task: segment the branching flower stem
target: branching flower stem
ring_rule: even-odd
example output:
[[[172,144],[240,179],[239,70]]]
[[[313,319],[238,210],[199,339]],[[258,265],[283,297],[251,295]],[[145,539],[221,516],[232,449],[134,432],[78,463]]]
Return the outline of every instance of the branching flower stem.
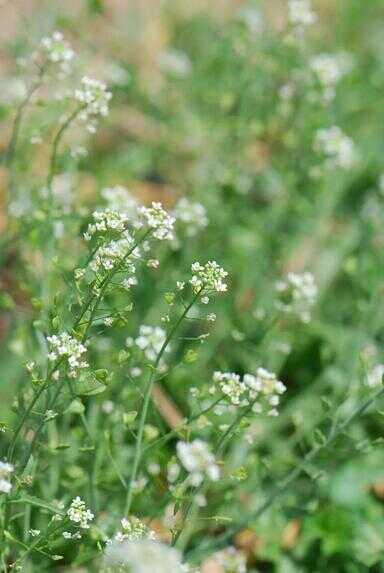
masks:
[[[47,374],[46,379],[40,387],[26,410],[18,426],[15,431],[8,453],[8,459],[12,461],[15,447],[18,437],[39,398],[49,385],[53,374],[61,364],[61,358]],[[91,325],[99,303],[110,281],[113,277],[122,267],[129,256],[148,236],[149,231],[142,236],[126,254],[119,264],[111,270],[105,278],[102,283],[100,292],[94,304],[89,317],[85,331],[82,338],[82,344],[86,341],[90,325]],[[85,313],[89,310],[94,297],[89,297],[83,306],[74,324],[72,329],[76,330]],[[59,394],[53,396],[49,405],[51,409]],[[34,439],[31,445],[37,440],[37,435],[43,426],[43,422],[39,425],[40,430],[35,433]],[[27,459],[27,463],[32,452],[31,448]]]
[[[147,417],[149,405],[151,398],[157,370],[162,357],[176,331],[186,316],[201,294],[201,289],[194,296],[189,304],[185,308],[183,312],[170,330],[157,356],[154,364],[151,370],[146,390],[145,389],[144,399],[139,422],[139,427],[136,441],[135,452],[131,476],[127,492],[125,510],[125,514],[129,515],[132,503],[133,491],[133,485],[136,479],[138,472],[142,454],[142,444],[145,424]]]
[[[185,529],[180,529],[174,537],[172,545],[176,546],[182,551],[187,544],[190,536],[193,531],[193,523],[197,512],[196,495],[204,490],[207,486],[207,479],[204,479],[201,485],[196,488],[191,492],[189,501],[184,514],[183,521],[186,525]],[[228,443],[245,417],[251,412],[254,402],[253,402],[243,409],[229,426],[218,442],[216,449],[216,457],[221,456],[227,443]]]
[[[244,517],[222,534],[216,537],[213,541],[202,543],[198,549],[188,552],[188,558],[194,560],[210,553],[226,545],[229,539],[244,527],[260,517],[274,502],[286,492],[289,487],[302,473],[305,469],[308,463],[312,461],[319,453],[328,449],[344,432],[353,422],[359,418],[378,400],[384,396],[384,388],[382,387],[379,391],[363,401],[356,408],[349,417],[332,428],[329,434],[324,440],[324,442],[315,446],[309,450],[300,463],[289,472],[272,490],[265,501],[254,511]]]

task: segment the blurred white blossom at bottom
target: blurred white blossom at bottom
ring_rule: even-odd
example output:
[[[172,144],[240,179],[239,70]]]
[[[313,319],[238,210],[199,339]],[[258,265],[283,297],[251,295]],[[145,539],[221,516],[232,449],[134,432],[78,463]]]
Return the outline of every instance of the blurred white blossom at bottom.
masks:
[[[179,552],[167,545],[150,540],[141,539],[134,541],[113,542],[107,545],[105,552],[105,563],[107,571],[135,573],[170,573],[184,573],[185,569],[182,564]]]

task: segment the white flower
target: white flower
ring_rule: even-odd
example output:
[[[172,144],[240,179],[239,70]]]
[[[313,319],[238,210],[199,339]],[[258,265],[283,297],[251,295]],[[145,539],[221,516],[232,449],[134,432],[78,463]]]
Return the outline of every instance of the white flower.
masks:
[[[137,200],[133,197],[127,188],[121,185],[117,185],[113,187],[106,188],[101,191],[101,195],[106,201],[109,209],[115,211],[123,213],[127,215],[131,219],[137,219],[138,204]]]
[[[172,74],[176,76],[183,77],[187,76],[190,72],[192,67],[190,60],[186,54],[179,50],[169,49],[161,52],[157,58],[160,68],[164,71]]]
[[[181,558],[178,551],[164,544],[148,539],[139,539],[138,540],[118,542],[120,541],[115,541],[107,545],[105,551],[105,562],[107,566],[120,567],[132,573],[183,573]]]
[[[247,389],[247,386],[241,380],[239,375],[231,372],[224,372],[216,371],[213,376],[213,381],[219,384],[219,386],[224,395],[228,397],[233,405],[237,405],[241,404],[244,405],[248,404],[247,399],[244,404],[244,399],[243,397]]]
[[[384,364],[378,364],[373,367],[373,368],[369,374],[367,375],[366,384],[368,387],[373,388],[378,386],[382,384],[383,380],[384,372]]]
[[[109,208],[103,211],[95,211],[92,213],[93,223],[89,224],[86,232],[87,238],[89,238],[96,234],[101,234],[109,232],[114,232],[121,233],[125,231],[128,220],[128,216],[124,213]]]
[[[210,393],[215,394],[217,384],[221,391],[228,400],[231,407],[235,406],[242,407],[252,405],[252,412],[258,414],[265,411],[267,415],[272,416],[278,415],[277,407],[280,401],[280,395],[284,393],[286,389],[285,385],[277,379],[276,375],[259,366],[255,374],[245,373],[242,379],[238,374],[230,372],[224,372],[216,371],[213,376],[213,382],[216,384],[210,389]],[[215,414],[220,415],[229,410],[225,404],[219,405],[215,408]]]
[[[263,29],[264,25],[262,16],[259,10],[252,6],[245,6],[238,11],[238,17],[240,21],[244,22],[250,32],[255,35],[260,33]]]
[[[229,547],[217,552],[213,555],[213,559],[221,566],[222,573],[246,573],[247,569],[246,564],[246,559],[244,555],[234,547]]]
[[[139,329],[139,335],[134,341],[134,343],[139,349],[143,351],[146,358],[152,362],[156,360],[157,356],[161,350],[166,339],[166,332],[160,327],[154,327],[146,325],[141,325]],[[169,352],[169,347],[164,351]]]
[[[357,155],[354,143],[350,137],[346,136],[338,126],[331,126],[333,127],[319,129],[316,131],[313,145],[315,151],[323,154],[326,158],[326,165],[331,168],[333,167],[337,167],[348,170],[354,167],[357,161]]]
[[[84,76],[81,81],[81,88],[75,90],[74,95],[75,100],[76,100],[82,104],[82,110],[78,117],[87,124],[87,129],[93,134],[96,130],[98,116],[107,116],[109,112],[109,102],[112,97],[105,84],[97,80]]]
[[[330,54],[322,53],[311,58],[309,64],[313,72],[324,89],[324,95],[326,100],[329,100],[333,98],[335,94],[335,86],[351,68],[352,64],[352,59],[349,53]]]
[[[49,360],[54,361],[61,358],[65,358],[69,369],[69,377],[75,377],[79,369],[83,369],[88,367],[88,363],[82,359],[82,355],[86,352],[85,346],[80,342],[64,331],[61,335],[54,335],[47,337],[47,341],[50,347],[50,352],[48,355]]]
[[[127,541],[135,541],[141,539],[147,539],[156,540],[156,534],[151,530],[139,519],[135,517],[130,517],[129,519],[125,518],[121,519],[121,530],[116,533],[113,540],[120,542]],[[111,543],[112,539],[108,542]]]
[[[134,248],[135,240],[126,229],[122,234],[121,238],[101,245],[97,250],[89,264],[89,268],[96,273],[102,271],[111,271],[115,266],[125,264],[124,269],[129,275],[134,275],[136,271],[135,262],[140,256],[140,249]],[[130,276],[123,281],[123,287],[128,289],[133,285],[137,284],[136,278]]]
[[[12,485],[10,480],[10,476],[13,472],[14,470],[14,466],[8,462],[4,462],[0,461],[0,493],[8,493],[12,490]]]
[[[195,293],[205,291],[212,292],[226,292],[227,288],[227,284],[223,281],[229,274],[221,267],[220,267],[216,261],[208,261],[204,266],[198,262],[193,263],[191,267],[193,274],[192,279],[189,281]]]
[[[78,540],[82,538],[81,534],[79,532],[75,532],[73,533],[68,531],[64,531],[62,535],[63,535],[64,539],[72,539]]]
[[[193,237],[197,235],[199,231],[206,227],[208,224],[208,220],[204,206],[197,202],[192,202],[183,196],[176,204],[174,208],[173,213],[178,223],[182,225],[185,230],[186,235],[189,237]]]
[[[170,461],[167,465],[167,481],[170,483],[174,483],[177,479],[180,473],[180,468],[179,464],[174,461]]]
[[[177,450],[177,454],[182,464],[189,474],[189,480],[192,486],[197,487],[202,483],[205,477],[209,478],[212,481],[218,481],[220,474],[219,469],[214,456],[210,451],[208,444],[199,439],[196,439],[190,443],[179,441],[176,446]]]
[[[138,210],[146,225],[153,230],[152,235],[159,240],[169,240],[173,239],[173,227],[176,219],[163,209],[162,204],[158,202],[152,202],[152,207],[147,207],[141,206]]]
[[[71,502],[71,505],[67,511],[67,515],[70,521],[74,522],[78,526],[83,529],[89,529],[89,522],[94,519],[94,514],[90,510],[86,508],[85,502],[78,496]]]
[[[51,63],[58,64],[63,71],[66,71],[68,65],[74,58],[75,54],[70,45],[64,38],[62,32],[56,31],[50,36],[42,38],[41,43],[41,47],[47,58]]]
[[[301,274],[289,272],[284,280],[276,282],[276,289],[280,298],[276,303],[277,308],[283,312],[297,314],[300,319],[304,322],[310,322],[310,312],[312,307],[316,301],[318,290],[312,274],[307,272]]]
[[[289,15],[289,19],[292,25],[297,26],[309,26],[315,23],[317,19],[312,9],[310,0],[289,0],[288,3]]]

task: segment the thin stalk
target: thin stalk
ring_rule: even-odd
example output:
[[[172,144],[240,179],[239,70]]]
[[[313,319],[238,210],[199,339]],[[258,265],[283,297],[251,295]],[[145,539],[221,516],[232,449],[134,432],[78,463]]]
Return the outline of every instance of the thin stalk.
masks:
[[[10,141],[7,148],[4,158],[4,162],[6,166],[11,167],[15,154],[22,120],[25,110],[33,96],[42,84],[47,65],[42,65],[37,78],[31,85],[25,97],[18,106],[13,123]]]
[[[199,297],[201,291],[199,291],[185,308],[182,314],[170,330],[156,358],[155,362],[151,371],[145,394],[139,422],[139,427],[136,441],[135,452],[132,471],[126,498],[125,514],[129,515],[132,503],[133,491],[133,484],[136,479],[142,455],[142,444],[145,424],[147,417],[149,405],[151,399],[155,378],[155,374],[156,372],[162,357],[169,343],[177,329]]]
[[[202,416],[209,412],[217,405],[222,401],[223,397],[221,397],[214,401],[211,405],[197,413],[187,420],[187,424],[181,424],[179,428],[175,428],[164,435],[157,440],[143,448],[143,452],[145,453],[155,447],[162,445],[166,443],[174,437],[178,435],[180,431],[184,429],[188,425],[192,423]]]
[[[180,529],[174,537],[172,545],[176,546],[181,550],[183,550],[188,542],[189,536],[193,529],[194,518],[198,515],[198,510],[196,502],[196,495],[206,487],[207,483],[207,479],[204,479],[201,485],[194,489],[190,496],[190,499],[185,512],[183,522],[187,524],[187,529]],[[249,414],[255,402],[252,402],[251,404],[242,410],[230,425],[219,441],[216,447],[216,456],[219,457],[222,453],[226,445],[231,438],[243,419]]]

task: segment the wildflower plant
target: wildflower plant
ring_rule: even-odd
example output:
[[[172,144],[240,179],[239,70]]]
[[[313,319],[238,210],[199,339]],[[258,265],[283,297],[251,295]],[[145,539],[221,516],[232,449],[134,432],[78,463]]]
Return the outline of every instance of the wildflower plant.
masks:
[[[136,33],[125,34],[123,22],[141,22],[143,17],[119,16],[102,2],[83,4],[76,20],[63,6],[47,7],[43,26],[57,19],[67,28],[33,40],[32,58],[19,58],[24,87],[18,93],[9,77],[4,83],[5,102],[0,111],[10,127],[0,179],[4,209],[0,214],[0,227],[7,226],[0,250],[0,364],[0,571],[126,571],[130,573],[204,573],[210,565],[225,573],[254,573],[260,568],[284,570],[368,570],[382,561],[380,422],[379,400],[383,397],[382,227],[380,216],[384,186],[380,128],[383,113],[369,89],[382,87],[373,40],[368,49],[357,43],[361,33],[340,26],[340,41],[323,43],[323,15],[310,0],[288,0],[277,21],[251,2],[221,10],[219,1],[195,11],[160,5],[158,39],[143,52]],[[94,27],[110,37],[105,21],[117,28],[113,42],[102,43]],[[24,47],[21,39],[8,47],[7,62]],[[359,73],[369,87],[359,87]]]

